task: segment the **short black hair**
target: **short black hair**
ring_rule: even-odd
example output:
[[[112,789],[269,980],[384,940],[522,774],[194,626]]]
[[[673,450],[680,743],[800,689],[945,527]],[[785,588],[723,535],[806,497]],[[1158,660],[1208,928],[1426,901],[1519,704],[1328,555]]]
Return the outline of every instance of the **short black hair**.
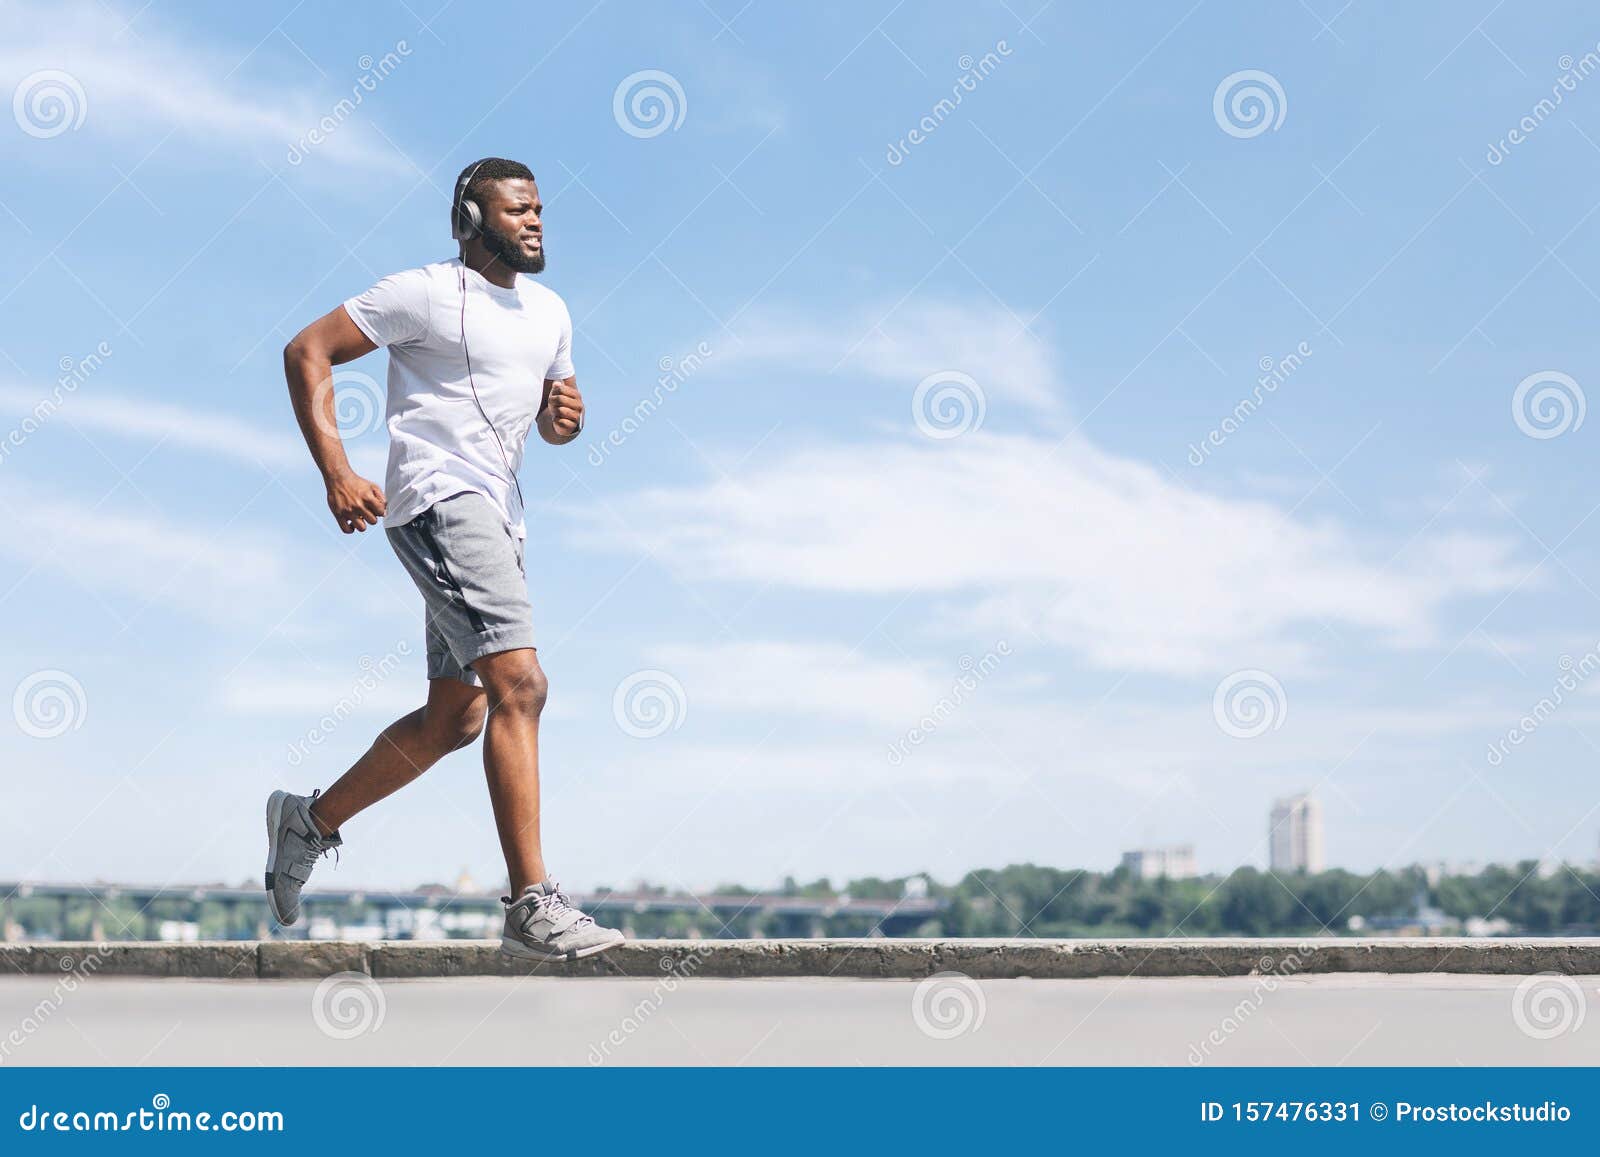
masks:
[[[471,180],[463,194],[467,198],[478,200],[481,209],[482,203],[478,195],[486,184],[502,180],[515,179],[535,180],[535,176],[525,164],[508,159],[491,157],[464,168],[457,180],[457,187],[472,172]]]

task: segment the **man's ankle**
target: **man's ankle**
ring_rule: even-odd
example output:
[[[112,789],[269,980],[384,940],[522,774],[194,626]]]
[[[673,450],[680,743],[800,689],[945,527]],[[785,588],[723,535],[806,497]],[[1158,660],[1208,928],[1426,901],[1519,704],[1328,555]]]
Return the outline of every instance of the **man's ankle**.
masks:
[[[317,806],[318,801],[314,801],[307,809],[320,835],[325,838],[337,835],[337,827],[328,824],[318,815]]]

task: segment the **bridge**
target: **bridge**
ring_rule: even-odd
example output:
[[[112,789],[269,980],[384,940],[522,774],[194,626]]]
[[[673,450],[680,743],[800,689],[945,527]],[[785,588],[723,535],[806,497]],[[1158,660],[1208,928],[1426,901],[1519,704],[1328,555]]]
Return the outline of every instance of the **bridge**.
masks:
[[[449,918],[462,915],[497,916],[503,909],[497,892],[459,891],[441,886],[402,890],[311,888],[302,893],[303,917],[293,929],[274,928],[262,889],[217,884],[152,886],[123,883],[65,883],[0,880],[0,927],[6,939],[16,938],[14,908],[18,901],[54,900],[57,907],[53,935],[64,940],[74,923],[91,940],[158,939],[161,921],[197,922],[206,906],[221,907],[225,939],[304,937],[318,917],[359,912],[383,929],[382,938],[410,938],[420,926],[449,925]],[[948,901],[935,898],[868,899],[839,896],[723,893],[695,894],[646,891],[570,892],[573,903],[631,933],[634,920],[639,916],[685,914],[712,917],[719,925],[716,936],[821,937],[831,935],[908,935],[946,910]],[[138,909],[131,924],[111,906],[121,901]]]

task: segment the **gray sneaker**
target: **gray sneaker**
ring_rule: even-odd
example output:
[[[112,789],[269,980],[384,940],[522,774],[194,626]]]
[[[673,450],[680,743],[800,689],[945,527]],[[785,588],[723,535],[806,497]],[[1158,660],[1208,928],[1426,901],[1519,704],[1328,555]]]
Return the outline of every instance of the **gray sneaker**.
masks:
[[[318,859],[327,852],[343,845],[337,832],[327,837],[322,836],[310,812],[310,805],[320,792],[315,790],[309,798],[278,790],[269,795],[266,812],[268,847],[265,876],[265,885],[269,907],[277,921],[283,925],[293,925],[300,915],[300,893]]]
[[[501,951],[515,957],[543,961],[575,961],[623,944],[625,937],[621,931],[599,925],[593,918],[573,906],[554,880],[547,880],[543,884],[531,886],[514,903],[509,895],[501,898],[507,907]]]

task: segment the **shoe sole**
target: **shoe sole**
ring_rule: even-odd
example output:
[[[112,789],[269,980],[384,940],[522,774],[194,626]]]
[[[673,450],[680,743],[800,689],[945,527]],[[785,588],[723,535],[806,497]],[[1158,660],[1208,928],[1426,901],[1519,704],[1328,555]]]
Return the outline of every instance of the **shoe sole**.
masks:
[[[512,957],[540,962],[571,962],[590,957],[617,947],[625,942],[625,938],[620,936],[616,940],[568,952],[546,952],[529,946],[520,940],[510,937],[503,937],[500,944],[501,952]]]
[[[277,852],[277,834],[281,825],[282,809],[287,793],[280,790],[272,792],[267,802],[266,821],[268,846],[265,875],[269,882],[266,889],[268,907],[276,921],[281,925],[288,926],[293,921],[285,921],[278,908],[275,893],[270,882],[274,875],[274,868]]]

